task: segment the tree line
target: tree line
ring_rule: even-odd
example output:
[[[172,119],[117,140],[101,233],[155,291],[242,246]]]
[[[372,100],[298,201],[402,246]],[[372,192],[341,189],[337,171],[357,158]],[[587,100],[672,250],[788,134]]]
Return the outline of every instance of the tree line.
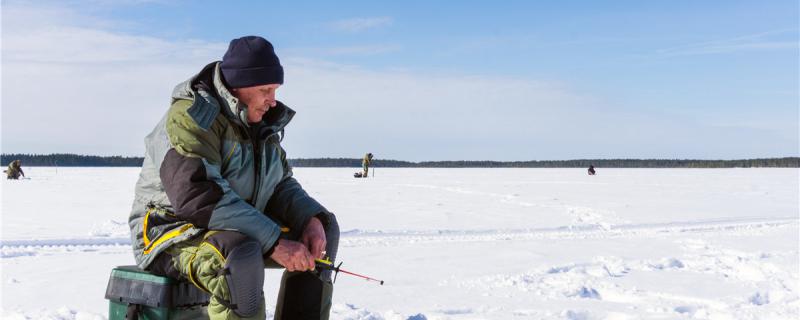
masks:
[[[77,167],[130,167],[141,166],[143,161],[142,157],[104,156],[69,154],[49,154],[45,155],[39,154],[2,154],[0,157],[0,164],[5,167],[12,161],[17,160],[21,161],[22,166],[54,166]]]
[[[585,168],[591,165],[600,168],[736,168],[769,167],[800,168],[800,157],[786,157],[782,158],[771,158],[728,160],[648,159],[597,159],[526,161],[432,161],[414,162],[395,160],[374,159],[371,164],[375,167],[416,168]],[[0,159],[0,164],[5,167],[13,160],[21,160],[23,166],[54,166],[77,167],[140,167],[143,161],[143,157],[103,156],[68,154],[1,154]],[[302,158],[289,160],[290,165],[294,167],[361,167],[361,158]]]

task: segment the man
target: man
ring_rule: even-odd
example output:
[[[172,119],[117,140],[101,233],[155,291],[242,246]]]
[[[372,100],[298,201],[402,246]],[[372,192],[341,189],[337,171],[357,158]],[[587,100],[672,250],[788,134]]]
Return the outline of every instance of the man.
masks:
[[[362,164],[363,172],[362,176],[363,178],[367,178],[368,177],[369,167],[373,158],[373,156],[371,153],[367,153],[362,160]]]
[[[596,173],[595,169],[593,165],[590,165],[590,166],[587,171],[588,171],[588,175],[595,175]]]
[[[264,266],[285,267],[275,312],[275,319],[327,319],[330,311],[332,290],[329,271],[315,270],[315,259],[327,257],[334,260],[338,244],[339,231],[335,216],[307,194],[294,178],[281,143],[284,128],[294,115],[294,111],[276,99],[276,91],[283,82],[283,69],[271,43],[261,37],[250,36],[232,40],[222,60],[208,64],[198,74],[173,89],[171,108],[145,140],[146,152],[129,221],[135,258],[139,267],[155,273],[189,281],[211,295],[208,313],[212,319],[265,319],[263,288]]]
[[[15,160],[10,163],[8,167],[5,171],[7,175],[7,179],[11,179],[15,180],[19,179],[20,175],[23,177],[25,177],[24,173],[21,167],[21,161],[19,160]]]

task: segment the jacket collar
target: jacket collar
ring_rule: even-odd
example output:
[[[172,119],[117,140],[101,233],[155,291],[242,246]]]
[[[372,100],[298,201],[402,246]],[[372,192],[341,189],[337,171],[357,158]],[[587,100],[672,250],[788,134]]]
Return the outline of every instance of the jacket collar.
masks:
[[[216,61],[205,66],[199,73],[188,80],[176,86],[172,95],[173,102],[179,99],[195,100],[200,98],[217,105],[229,120],[243,127],[249,127],[247,120],[247,108],[246,104],[242,103],[229,91],[221,77],[220,62]],[[294,116],[296,112],[278,100],[276,107],[270,108],[268,112],[262,117],[260,135],[263,139],[273,133],[277,133],[283,130],[285,126],[289,123]]]
[[[225,85],[221,75],[220,63],[216,61],[212,76],[213,86],[221,103],[223,108],[228,110],[231,115],[235,115],[239,122],[247,127],[247,106],[244,104],[240,104],[239,100],[231,93]]]

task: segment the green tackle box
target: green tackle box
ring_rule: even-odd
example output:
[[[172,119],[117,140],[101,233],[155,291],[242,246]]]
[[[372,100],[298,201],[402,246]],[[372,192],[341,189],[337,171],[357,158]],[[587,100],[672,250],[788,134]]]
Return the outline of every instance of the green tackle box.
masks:
[[[208,319],[206,308],[210,296],[190,283],[152,274],[135,266],[120,266],[112,269],[105,296],[109,301],[109,320],[137,319],[146,320]]]

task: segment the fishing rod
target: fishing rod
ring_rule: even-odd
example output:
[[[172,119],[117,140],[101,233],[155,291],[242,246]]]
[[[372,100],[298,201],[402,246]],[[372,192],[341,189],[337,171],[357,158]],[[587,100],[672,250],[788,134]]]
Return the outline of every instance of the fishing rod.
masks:
[[[362,278],[368,281],[372,281],[379,282],[382,286],[385,281],[376,279],[366,276],[351,272],[340,268],[342,262],[335,266],[331,261],[327,259],[315,259],[315,263],[316,267],[322,269],[326,270],[330,270],[334,272],[334,277],[333,282],[335,283],[337,277],[339,272],[342,272],[354,276]]]

